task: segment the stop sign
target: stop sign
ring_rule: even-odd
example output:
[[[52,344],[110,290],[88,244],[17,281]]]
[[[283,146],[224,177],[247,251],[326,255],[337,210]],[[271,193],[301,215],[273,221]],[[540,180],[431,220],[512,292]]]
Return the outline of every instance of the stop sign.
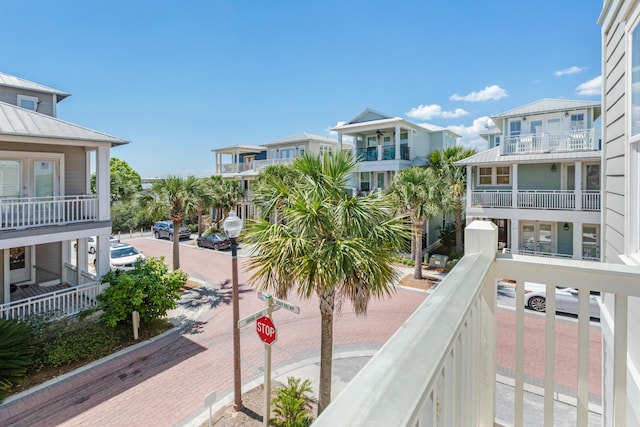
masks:
[[[270,318],[266,316],[263,316],[256,320],[256,329],[259,336],[262,341],[266,344],[271,344],[276,341],[276,330],[275,326]]]

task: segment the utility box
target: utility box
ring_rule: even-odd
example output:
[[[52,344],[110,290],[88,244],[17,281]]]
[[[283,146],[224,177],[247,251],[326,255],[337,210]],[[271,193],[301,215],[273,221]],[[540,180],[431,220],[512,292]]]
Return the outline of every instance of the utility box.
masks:
[[[446,268],[446,265],[448,260],[448,256],[444,255],[435,254],[430,257],[429,264],[430,267],[439,268]]]

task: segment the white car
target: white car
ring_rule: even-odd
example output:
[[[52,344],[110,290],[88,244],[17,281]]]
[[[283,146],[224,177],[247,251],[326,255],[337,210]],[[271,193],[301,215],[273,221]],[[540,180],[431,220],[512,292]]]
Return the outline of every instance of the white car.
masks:
[[[579,308],[578,299],[578,290],[574,288],[555,286],[556,307],[556,311],[578,315]],[[526,307],[535,311],[544,312],[546,308],[546,285],[535,283],[525,282],[525,290],[524,303]],[[598,302],[598,293],[589,295],[590,317],[596,318],[600,318],[600,310]]]
[[[140,259],[145,259],[145,256],[140,251],[130,244],[120,243],[110,245],[110,264],[111,270],[133,270],[136,262]]]
[[[88,237],[87,238],[87,243],[88,253],[93,254],[97,253],[96,252],[96,247],[97,241],[96,236],[90,236]],[[111,235],[109,237],[110,245],[112,245],[116,243],[119,243],[118,239],[115,236]],[[74,243],[74,249],[77,249],[77,243]]]

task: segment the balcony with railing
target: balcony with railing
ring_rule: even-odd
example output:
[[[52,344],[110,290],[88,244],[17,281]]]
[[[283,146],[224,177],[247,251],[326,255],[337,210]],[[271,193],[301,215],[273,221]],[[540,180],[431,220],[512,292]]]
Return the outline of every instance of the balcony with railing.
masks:
[[[385,160],[395,160],[396,148],[395,146],[373,146],[375,147],[357,148],[356,151],[356,157],[358,162]],[[410,147],[406,144],[400,144],[400,160],[410,160]]]
[[[524,134],[505,137],[503,142],[500,147],[500,153],[504,155],[537,153],[562,152],[581,151],[591,151],[598,150],[600,144],[597,129],[593,128],[589,129],[560,132],[550,132],[531,134]]]
[[[598,211],[600,210],[600,191],[584,191],[578,192],[571,190],[535,190],[515,191],[509,190],[474,190],[471,195],[471,206],[478,207],[501,208],[544,209]],[[516,206],[513,205],[513,197],[516,197]],[[580,204],[575,203],[578,197]]]
[[[553,427],[560,389],[573,392],[571,397],[562,396],[574,405],[572,426],[588,426],[596,419],[600,425],[599,408],[609,407],[616,420],[608,420],[611,425],[626,426],[627,321],[629,297],[640,297],[640,270],[629,266],[513,255],[496,255],[497,229],[492,223],[476,221],[465,230],[465,256],[427,299],[322,413],[313,426],[459,426],[530,425],[530,419],[525,417],[526,411],[544,426]],[[605,364],[601,363],[600,350],[591,343],[603,333],[590,323],[590,292],[600,292],[615,300],[612,350],[614,357]],[[555,285],[559,283],[578,289],[578,315],[575,323],[556,320]],[[546,284],[546,313],[542,316],[524,313],[525,280]],[[497,308],[497,280],[509,278],[514,283],[515,309],[503,311]],[[508,343],[512,362],[509,392],[497,394],[498,363],[505,356],[504,343]],[[536,365],[541,372],[537,392],[542,395],[534,408],[529,407],[528,392],[531,388],[531,365]],[[539,329],[542,339],[541,347],[531,350],[529,322],[543,322]],[[599,365],[613,382],[607,393],[601,393],[599,382],[600,375],[591,368]],[[510,409],[510,420],[497,419],[496,406]],[[497,333],[504,317],[509,319],[508,327]],[[573,332],[571,343],[563,333],[570,327]],[[570,386],[559,384],[562,377]],[[497,354],[499,341],[501,353]]]
[[[0,230],[16,229],[66,224],[99,220],[98,207],[98,195],[76,195],[74,196],[34,197],[14,198],[0,198]]]

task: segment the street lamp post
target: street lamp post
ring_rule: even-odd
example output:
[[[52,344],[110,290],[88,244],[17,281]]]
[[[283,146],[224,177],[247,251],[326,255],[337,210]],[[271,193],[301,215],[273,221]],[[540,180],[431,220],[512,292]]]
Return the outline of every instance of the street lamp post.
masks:
[[[240,351],[240,337],[238,325],[239,317],[239,302],[238,279],[237,256],[237,243],[236,239],[240,234],[243,225],[242,221],[237,215],[235,211],[231,211],[224,220],[223,227],[230,240],[232,255],[232,292],[233,326],[233,344],[234,366],[234,400],[233,407],[237,412],[243,409],[241,389],[241,374]]]

